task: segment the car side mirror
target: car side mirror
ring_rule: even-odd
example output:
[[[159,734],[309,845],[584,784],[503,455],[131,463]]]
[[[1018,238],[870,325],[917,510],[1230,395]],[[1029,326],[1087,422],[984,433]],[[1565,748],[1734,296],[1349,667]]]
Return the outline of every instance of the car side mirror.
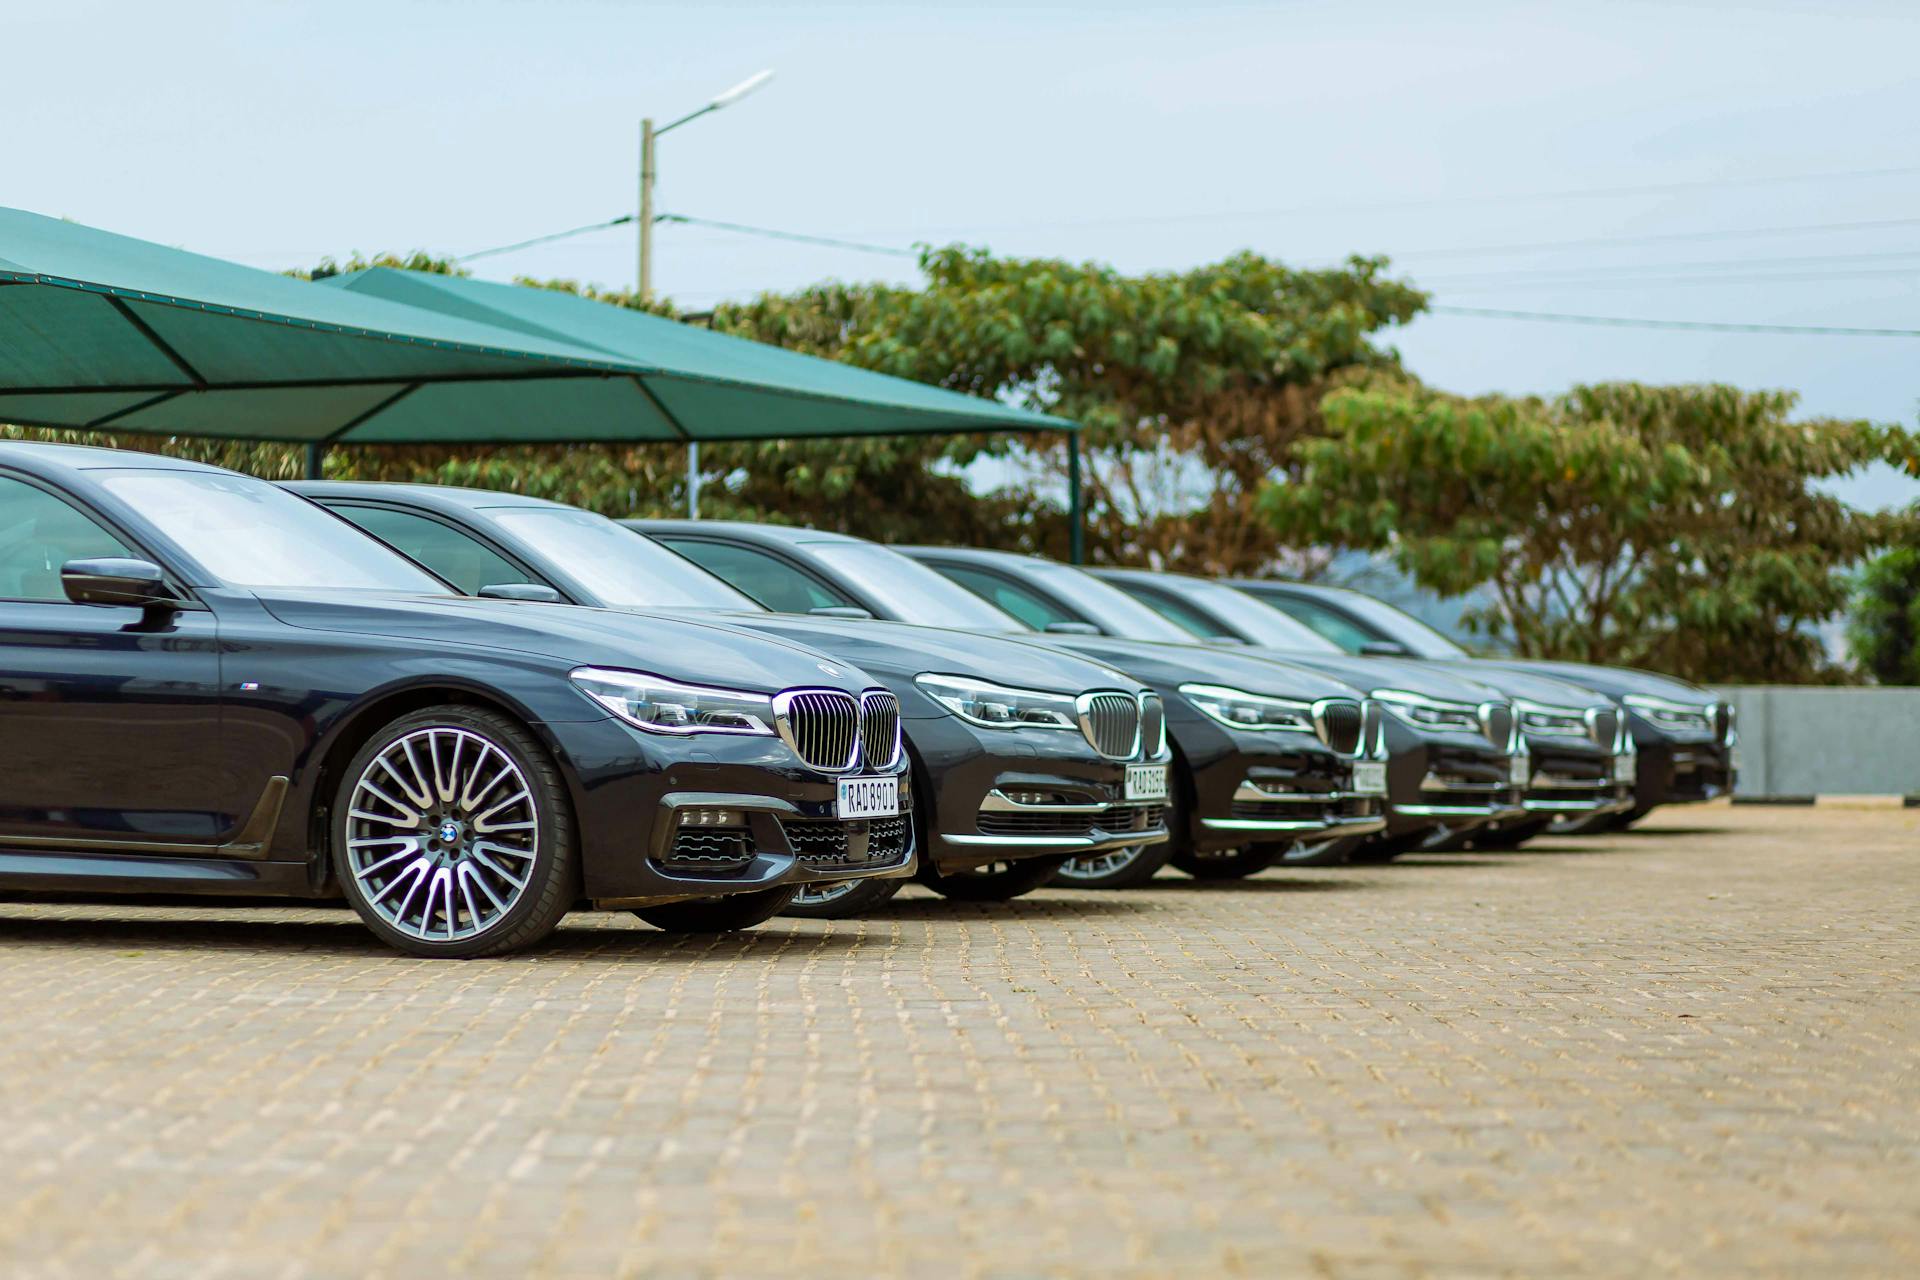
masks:
[[[71,560],[62,565],[59,576],[67,600],[77,604],[128,606],[150,609],[178,609],[182,604],[167,585],[163,571],[153,563],[139,559],[109,557]]]
[[[481,598],[551,603],[563,603],[563,597],[555,588],[541,584],[525,583],[483,585],[475,594]]]
[[[823,606],[811,608],[807,611],[808,616],[814,616],[855,620],[873,620],[873,614],[867,609],[856,606]]]
[[[1395,658],[1410,656],[1409,650],[1400,643],[1388,641],[1371,641],[1361,644],[1359,651],[1360,656]]]
[[[1044,632],[1050,634],[1085,635],[1101,635],[1100,629],[1096,626],[1085,622],[1069,621],[1053,621],[1044,626]]]

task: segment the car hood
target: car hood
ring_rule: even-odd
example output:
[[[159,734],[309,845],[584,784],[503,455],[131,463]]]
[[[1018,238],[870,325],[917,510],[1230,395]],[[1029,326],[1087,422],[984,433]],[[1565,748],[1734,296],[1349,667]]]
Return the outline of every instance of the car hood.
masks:
[[[1198,644],[1193,645],[1062,634],[1037,635],[1035,643],[1071,651],[1119,668],[1137,679],[1165,688],[1191,682],[1228,686],[1248,692],[1308,701],[1329,697],[1360,698],[1363,692],[1329,675],[1287,661],[1258,656],[1258,652]]]
[[[1612,701],[1607,694],[1590,686],[1525,669],[1518,669],[1478,659],[1423,660],[1423,665],[1441,668],[1458,674],[1463,678],[1486,684],[1512,697],[1527,699],[1544,705],[1585,708]]]
[[[1616,698],[1636,694],[1662,698],[1678,703],[1708,706],[1716,701],[1711,691],[1678,679],[1637,669],[1570,662],[1534,660],[1493,659],[1477,664],[1542,675],[1571,682],[1594,689]]]
[[[870,672],[909,679],[927,673],[958,675],[1041,691],[1075,694],[1094,689],[1123,689],[1136,692],[1141,682],[1105,663],[1010,636],[988,635],[893,621],[840,619],[743,612],[705,615],[750,632],[771,636],[845,659]]]
[[[410,640],[457,650],[495,650],[551,660],[558,669],[587,665],[642,671],[681,681],[770,693],[796,686],[827,687],[856,692],[879,684],[856,666],[785,639],[751,632],[719,619],[708,621],[536,602],[519,602],[452,596],[414,596],[371,592],[285,593],[263,590],[254,593],[262,606],[287,625],[310,630]]]
[[[1326,673],[1368,692],[1389,687],[1441,700],[1475,705],[1502,696],[1499,689],[1454,673],[1435,669],[1434,664],[1410,659],[1364,657],[1283,650],[1253,649],[1257,652]]]

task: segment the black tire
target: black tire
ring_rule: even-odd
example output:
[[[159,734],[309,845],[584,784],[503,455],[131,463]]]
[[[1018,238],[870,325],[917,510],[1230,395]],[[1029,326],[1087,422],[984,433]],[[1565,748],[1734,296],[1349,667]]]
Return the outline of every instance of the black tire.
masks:
[[[1068,859],[1053,876],[1051,882],[1055,887],[1108,890],[1136,888],[1146,884],[1172,859],[1175,849],[1171,840],[1155,844],[1130,846],[1088,858]]]
[[[1599,813],[1582,815],[1552,821],[1547,828],[1548,833],[1558,836],[1581,836],[1602,834],[1615,829],[1617,820],[1622,815],[1615,813]]]
[[[1299,867],[1326,867],[1347,865],[1352,859],[1352,854],[1366,843],[1366,836],[1350,836],[1314,844],[1297,842],[1282,853],[1276,865],[1286,868]]]
[[[667,932],[686,934],[716,934],[748,929],[763,923],[787,909],[798,890],[793,885],[693,900],[634,910],[633,914],[648,924]]]
[[[1486,850],[1501,850],[1517,848],[1536,837],[1546,833],[1551,824],[1551,819],[1537,818],[1498,824],[1481,830],[1473,835],[1474,848]]]
[[[957,901],[978,902],[1003,902],[1015,899],[1047,885],[1067,860],[1062,857],[1035,857],[991,864],[981,869],[944,873],[930,866],[920,874],[922,883],[943,896]]]
[[[1440,828],[1420,842],[1419,849],[1423,852],[1456,852],[1465,850],[1471,846],[1482,828],[1470,826],[1463,828]]]
[[[329,824],[331,860],[344,897],[378,938],[401,951],[429,958],[471,958],[502,955],[534,945],[552,932],[580,895],[577,840],[567,789],[556,766],[525,725],[495,710],[462,705],[442,705],[407,714],[377,730],[349,762],[337,790]],[[427,803],[378,772],[373,784],[403,791],[417,819],[412,835],[380,835],[407,830],[400,818],[355,818],[355,800],[379,756],[422,744],[459,744],[447,767],[454,794],[449,800],[432,781],[423,790]],[[482,840],[483,821],[506,806],[489,809],[501,792],[490,787],[468,813],[462,799],[478,782],[483,761],[491,777],[495,759],[478,746],[483,743],[517,771],[527,796],[513,811],[530,814],[534,830]],[[463,912],[473,921],[473,932],[444,940],[433,937],[437,889],[443,882],[446,907],[439,913],[449,934],[459,933]],[[428,891],[418,927],[409,924],[408,904],[423,884]],[[443,812],[442,826],[460,829],[459,839],[445,842],[427,828]],[[500,868],[525,875],[519,884],[492,872]],[[508,892],[504,903],[488,897],[497,889]],[[437,780],[443,762],[436,756],[431,769]],[[404,843],[413,841],[418,858],[410,858]],[[461,890],[462,905],[453,904],[455,886]]]
[[[1284,851],[1282,847],[1269,844],[1260,844],[1202,854],[1190,850],[1177,853],[1169,860],[1171,865],[1198,880],[1234,880],[1246,878],[1266,870],[1277,862]]]
[[[1399,835],[1381,835],[1369,838],[1357,849],[1350,852],[1348,861],[1358,864],[1382,864],[1390,862],[1404,854],[1415,850],[1430,836],[1428,829]]]
[[[904,882],[898,879],[867,878],[824,885],[802,886],[780,914],[793,918],[838,919],[860,916],[882,907],[896,895]]]

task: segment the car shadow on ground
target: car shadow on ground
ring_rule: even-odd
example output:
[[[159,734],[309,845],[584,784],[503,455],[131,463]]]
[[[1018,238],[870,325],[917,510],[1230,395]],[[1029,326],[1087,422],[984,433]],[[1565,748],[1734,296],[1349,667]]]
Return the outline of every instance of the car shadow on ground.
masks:
[[[1128,900],[1126,890],[1096,897],[1065,897],[1057,890],[1043,888],[1029,895],[1003,902],[973,902],[934,896],[926,897],[896,898],[879,908],[854,919],[897,921],[955,922],[977,920],[1017,920],[1128,915],[1144,909],[1142,903]]]
[[[102,912],[97,915],[41,918],[19,915],[0,916],[0,951],[12,946],[60,947],[135,954],[145,951],[249,951],[405,960],[416,959],[385,945],[349,912],[327,917],[275,920],[208,914],[176,919],[132,918]],[[681,963],[711,959],[731,961],[793,949],[845,949],[858,943],[853,935],[798,935],[776,928],[699,935],[675,934],[647,927],[594,925],[594,913],[574,913],[549,938],[529,950],[491,959],[525,962],[556,959],[659,960]]]

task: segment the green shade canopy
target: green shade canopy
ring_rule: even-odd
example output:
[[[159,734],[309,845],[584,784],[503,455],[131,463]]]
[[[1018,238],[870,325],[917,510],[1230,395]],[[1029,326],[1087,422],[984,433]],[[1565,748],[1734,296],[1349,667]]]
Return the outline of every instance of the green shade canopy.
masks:
[[[627,415],[579,416],[572,439],[746,440],[989,431],[1074,430],[1076,423],[782,349],[563,292],[386,268],[374,268],[327,279],[327,286],[513,332],[526,339],[565,344],[643,369],[638,381],[648,403],[628,406]],[[355,432],[353,440],[441,438],[439,427],[404,405],[372,431]]]
[[[16,210],[0,209],[0,420],[27,425],[316,443],[358,437],[403,404],[479,431],[515,427],[541,384],[587,389],[604,401],[613,387],[632,395],[634,367],[605,353],[511,332]]]
[[[551,291],[379,268],[311,283],[8,208],[0,210],[0,420],[27,425],[326,444],[427,444],[725,440],[1010,430],[1072,430],[1065,421]]]

